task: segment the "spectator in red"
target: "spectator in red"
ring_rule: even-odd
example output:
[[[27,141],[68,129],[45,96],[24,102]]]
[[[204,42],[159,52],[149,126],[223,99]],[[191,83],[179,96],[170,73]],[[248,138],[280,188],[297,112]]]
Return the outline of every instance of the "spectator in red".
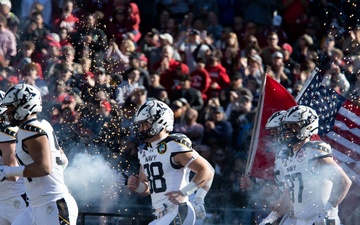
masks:
[[[197,89],[201,92],[204,102],[208,101],[207,100],[207,96],[206,93],[210,86],[211,80],[209,73],[205,70],[206,60],[205,58],[199,58],[196,60],[197,66],[196,64],[196,69],[190,74],[191,78],[191,85],[192,87]]]
[[[57,33],[62,29],[60,28],[66,28],[69,34],[75,33],[77,30],[78,25],[79,21],[79,18],[73,15],[72,12],[74,8],[74,3],[71,1],[73,0],[65,0],[63,4],[61,16],[60,17],[55,19],[53,26],[53,31]]]
[[[69,45],[71,45],[71,43],[68,30],[67,28],[61,28],[58,33],[60,41],[59,42],[59,43],[61,47]]]
[[[282,51],[283,57],[284,67],[290,69],[288,70],[293,71],[293,70],[295,66],[295,62],[291,56],[293,50],[292,46],[288,43],[284,43],[282,46]]]
[[[120,3],[121,1],[124,5],[125,24],[126,30],[134,35],[133,41],[136,42],[141,38],[141,34],[139,29],[140,21],[140,13],[138,7],[136,3],[130,2],[130,0],[121,0]]]
[[[230,80],[229,76],[226,71],[226,70],[222,65],[220,61],[221,56],[221,53],[217,54],[215,52],[210,58],[205,68],[209,74],[211,79],[211,83],[210,87],[207,92],[207,97],[210,98],[219,96],[220,91],[224,88],[228,86],[230,84]]]
[[[160,83],[164,86],[166,90],[169,94],[173,92],[173,90],[175,90],[179,83],[178,78],[180,74],[189,74],[189,69],[187,65],[178,61],[177,61],[173,58],[173,54],[174,50],[173,49],[170,45],[167,45],[163,47],[162,51],[162,55],[163,57],[161,61],[155,64],[154,69],[156,72],[157,70],[160,75]]]
[[[44,60],[41,65],[43,73],[43,77],[46,79],[50,77],[53,74],[55,65],[59,63],[60,63],[60,58],[61,54],[60,49],[61,51],[61,47],[59,43],[59,42],[55,41],[50,42],[47,49],[47,53],[44,57],[43,56]]]

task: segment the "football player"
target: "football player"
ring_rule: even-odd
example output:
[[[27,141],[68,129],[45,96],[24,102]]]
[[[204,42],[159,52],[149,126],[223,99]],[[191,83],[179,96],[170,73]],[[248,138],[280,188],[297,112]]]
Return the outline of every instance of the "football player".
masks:
[[[28,203],[26,199],[24,181],[22,177],[9,177],[7,178],[2,178],[0,185],[0,225],[10,225],[21,212],[27,207]],[[8,122],[5,121],[5,115],[7,108],[1,105],[1,104],[6,92],[0,91],[0,166],[18,166],[17,160],[15,156],[15,146],[17,127],[11,127]]]
[[[322,225],[331,224],[340,225],[340,220],[338,216],[338,207],[346,195],[351,185],[351,181],[347,175],[337,163],[333,159],[331,147],[322,141],[310,141],[311,136],[318,133],[319,122],[318,114],[311,108],[303,105],[299,105],[288,109],[281,122],[283,139],[288,145],[291,150],[284,153],[288,156],[282,158],[280,165],[282,169],[286,188],[289,188],[289,192],[285,192],[282,194],[290,194],[293,205],[293,214],[282,219],[281,224],[286,225],[294,224],[313,225]]]
[[[177,224],[192,225],[195,223],[196,216],[201,217],[205,216],[204,198],[211,185],[212,180],[214,175],[214,171],[210,164],[193,149],[190,139],[181,133],[169,134],[173,129],[174,117],[172,110],[163,102],[156,100],[148,101],[140,107],[135,115],[136,136],[139,142],[144,144],[139,147],[138,157],[141,164],[139,174],[130,176],[128,180],[128,189],[145,196],[150,194],[156,218],[149,225]],[[188,196],[195,192],[196,191],[194,205],[196,212],[189,200]],[[194,171],[195,175],[189,183],[189,175],[190,171]]]
[[[12,87],[7,91],[3,100],[2,105],[7,107],[7,115],[11,126],[19,126],[16,138],[16,153],[20,166],[0,166],[0,179],[11,177],[24,177],[25,188],[29,201],[29,205],[15,220],[12,225],[26,225],[35,224],[39,225],[58,224],[66,224],[75,225],[77,220],[78,210],[77,204],[75,200],[70,194],[67,187],[64,182],[63,171],[61,160],[61,150],[58,144],[52,127],[47,121],[37,118],[37,113],[42,112],[42,100],[39,90],[33,86],[26,84],[19,84]]]
[[[283,174],[282,169],[279,161],[283,157],[281,149],[287,148],[282,141],[281,134],[281,122],[286,112],[285,110],[281,110],[274,113],[269,117],[267,121],[265,126],[265,130],[269,131],[269,137],[267,145],[274,151],[276,156],[274,166],[274,180],[276,185],[276,189],[280,190],[279,195],[284,191],[288,191],[284,186]],[[259,225],[271,224],[276,221],[288,211],[292,208],[292,207],[288,200],[284,199],[280,199],[273,203],[272,211]],[[241,189],[248,190],[258,189],[261,187],[254,187],[255,183],[251,180],[249,176],[244,175],[241,179],[240,185]]]
[[[278,188],[281,193],[285,192],[289,192],[289,188],[285,188],[285,183],[283,179],[283,174],[284,174],[282,170],[281,163],[282,158],[287,157],[283,155],[289,151],[289,150],[284,141],[281,135],[282,130],[281,126],[281,122],[286,113],[285,109],[280,111],[276,112],[269,117],[265,126],[265,129],[269,131],[271,139],[272,139],[271,146],[273,150],[276,150],[276,156],[274,166],[274,179]],[[271,224],[276,221],[286,213],[291,211],[292,207],[288,194],[282,194],[281,197],[273,205],[272,212],[265,218],[262,221],[259,225]]]

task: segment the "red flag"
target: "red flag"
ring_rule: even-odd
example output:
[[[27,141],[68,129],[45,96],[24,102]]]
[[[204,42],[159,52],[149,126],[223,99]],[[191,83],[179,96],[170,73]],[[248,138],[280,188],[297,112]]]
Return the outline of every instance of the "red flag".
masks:
[[[251,147],[249,156],[247,164],[247,174],[256,177],[271,180],[273,179],[273,174],[275,155],[276,154],[266,147],[266,137],[270,134],[264,129],[268,118],[274,113],[281,110],[286,110],[297,104],[295,100],[292,96],[282,85],[272,78],[270,76],[266,75],[265,81],[263,82],[262,95],[259,100],[257,113],[252,137],[251,142]]]

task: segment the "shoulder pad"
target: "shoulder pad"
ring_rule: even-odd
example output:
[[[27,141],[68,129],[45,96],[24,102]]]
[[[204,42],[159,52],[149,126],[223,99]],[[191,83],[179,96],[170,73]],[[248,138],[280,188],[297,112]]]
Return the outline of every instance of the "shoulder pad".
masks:
[[[13,129],[9,129],[11,128],[13,128],[9,126],[9,123],[1,123],[0,126],[0,131],[10,136],[15,138],[16,134],[16,131]]]
[[[16,136],[16,131],[9,129],[9,127],[6,128],[2,131],[10,136],[15,138]]]
[[[185,135],[180,133],[173,133],[175,134],[171,134],[166,138],[165,138],[163,142],[167,142],[166,143],[173,141],[183,144],[189,148],[192,149],[192,143],[190,139]]]
[[[28,131],[35,132],[39,134],[46,134],[45,130],[41,128],[31,124],[24,124],[26,125],[22,125],[21,124],[20,129]]]
[[[4,131],[8,126],[8,124],[6,123],[0,123],[0,131]]]
[[[305,142],[304,147],[314,149],[312,150],[316,150],[330,154],[332,153],[332,150],[330,145],[322,141],[311,141],[306,143]]]
[[[15,141],[16,139],[17,128],[11,127],[5,124],[0,124],[0,142],[4,142]]]

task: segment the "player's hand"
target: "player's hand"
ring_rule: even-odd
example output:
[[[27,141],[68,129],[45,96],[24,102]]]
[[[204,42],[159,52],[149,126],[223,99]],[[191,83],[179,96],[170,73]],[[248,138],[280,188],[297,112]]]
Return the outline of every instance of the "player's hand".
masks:
[[[124,172],[120,172],[122,173],[118,173],[116,179],[116,184],[119,186],[124,186],[125,184],[125,187],[128,183],[129,176]]]
[[[4,181],[6,179],[4,170],[4,166],[0,166],[0,182]]]
[[[337,213],[334,206],[331,203],[327,202],[324,207],[324,208],[320,214],[319,215],[317,219],[315,220],[314,225],[325,225],[327,224],[327,220],[330,219],[334,218],[334,217]]]
[[[137,174],[135,175],[131,175],[128,179],[127,183],[127,187],[128,187],[130,191],[134,192],[139,186],[140,182],[140,180]]]
[[[253,186],[254,186],[253,182],[250,178],[249,176],[243,175],[240,179],[240,188],[243,190],[252,190]]]
[[[196,219],[205,219],[206,215],[206,212],[204,204],[204,199],[200,198],[195,198],[195,202],[194,200],[193,205],[196,215]]]
[[[328,223],[329,217],[327,212],[322,212],[322,214],[321,212],[316,220],[315,219],[314,225],[327,225]]]
[[[184,202],[185,196],[184,197],[182,193],[179,189],[179,191],[173,191],[166,193],[165,192],[165,196],[167,196],[169,201],[171,201],[173,204],[178,205],[180,203]]]
[[[268,222],[265,220],[265,219],[258,225],[266,225],[273,224]]]
[[[320,214],[319,214],[318,218],[315,220],[314,225],[326,225],[326,219],[327,221],[326,214],[322,213]]]

